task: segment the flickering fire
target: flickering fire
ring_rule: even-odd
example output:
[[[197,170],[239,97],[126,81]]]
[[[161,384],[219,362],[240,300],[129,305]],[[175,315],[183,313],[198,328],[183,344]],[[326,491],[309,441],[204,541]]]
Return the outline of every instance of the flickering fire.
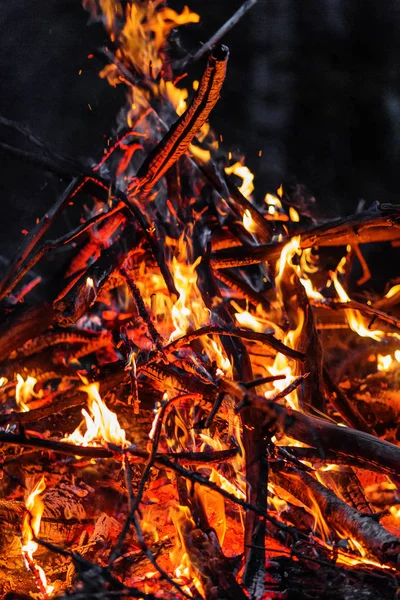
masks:
[[[41,520],[44,509],[44,504],[41,495],[47,487],[43,476],[32,489],[27,498],[25,504],[27,512],[24,517],[22,528],[22,546],[21,551],[27,568],[34,574],[39,591],[43,598],[47,598],[54,590],[53,586],[47,584],[47,580],[44,570],[38,565],[33,556],[38,548],[38,544],[35,540],[39,533]]]
[[[117,415],[108,409],[101,397],[99,391],[99,384],[94,383],[84,386],[80,389],[88,394],[89,404],[89,412],[82,408],[82,414],[85,419],[72,434],[65,437],[64,440],[79,446],[87,446],[96,443],[111,443],[116,444],[122,447],[126,444],[126,434],[119,424]],[[86,428],[85,433],[81,432]]]
[[[254,177],[253,173],[250,171],[248,167],[239,162],[237,162],[232,165],[225,168],[225,172],[229,175],[233,174],[241,178],[242,182],[241,186],[239,187],[239,191],[248,199],[250,198],[253,191],[254,191],[254,187],[253,183]]]
[[[36,378],[32,376],[27,376],[26,380],[19,374],[16,375],[17,383],[15,389],[15,399],[18,407],[21,412],[27,412],[30,410],[27,403],[34,398],[42,397],[43,393],[42,389],[39,393],[36,393],[34,389],[37,382]]]
[[[183,590],[191,596],[194,595],[191,588],[199,593],[204,597],[204,593],[202,584],[195,571],[186,548],[186,539],[192,530],[196,527],[191,515],[190,510],[185,506],[176,506],[169,512],[174,523],[178,536],[179,542],[176,548],[170,554],[172,564],[176,564],[175,572],[175,576],[183,585]]]
[[[175,285],[179,293],[179,297],[171,308],[171,316],[174,329],[169,337],[171,341],[183,336],[192,329],[197,329],[210,323],[210,311],[205,305],[197,284],[197,274],[196,269],[202,260],[199,256],[194,262],[190,263],[188,254],[190,251],[190,246],[187,242],[187,237],[183,235],[178,242],[177,255],[172,258],[171,265],[171,269],[174,279]],[[214,340],[207,338],[202,341],[209,357],[214,360],[222,373],[228,374],[231,370],[231,366],[230,362],[226,356],[222,346]]]
[[[243,225],[248,232],[251,233],[255,233],[256,231],[256,225],[251,215],[251,213],[249,209],[244,210],[243,219]]]
[[[351,329],[361,337],[367,337],[379,342],[382,340],[385,335],[383,331],[370,329],[364,324],[363,319],[359,311],[350,308],[345,310],[347,320]],[[351,302],[349,297],[339,280],[336,272],[331,274],[331,276],[334,286],[339,298],[343,302]]]

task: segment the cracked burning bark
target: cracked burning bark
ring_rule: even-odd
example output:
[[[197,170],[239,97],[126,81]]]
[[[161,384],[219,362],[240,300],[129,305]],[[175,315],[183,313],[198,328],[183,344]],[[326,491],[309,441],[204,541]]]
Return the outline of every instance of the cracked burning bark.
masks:
[[[23,136],[31,151],[0,141],[0,150],[49,171],[66,181],[66,189],[31,230],[0,280],[0,493],[0,521],[5,533],[0,545],[6,562],[0,566],[0,594],[74,598],[93,597],[256,599],[293,591],[292,576],[304,597],[333,597],[326,578],[338,585],[336,598],[379,596],[383,585],[389,598],[398,576],[399,536],[398,491],[400,452],[393,424],[386,426],[358,401],[361,391],[372,406],[385,404],[375,386],[396,383],[400,292],[396,282],[382,294],[369,297],[359,288],[354,298],[349,287],[351,260],[359,260],[364,274],[372,273],[359,245],[399,240],[399,207],[382,204],[356,215],[308,226],[309,219],[282,202],[283,188],[258,204],[252,194],[252,175],[242,161],[236,161],[209,128],[208,119],[220,95],[227,65],[228,49],[215,43],[254,3],[248,0],[205,45],[172,63],[168,56],[168,35],[173,28],[199,20],[187,7],[180,15],[163,3],[84,0],[86,8],[105,25],[114,43],[96,54],[109,61],[101,75],[127,87],[127,108],[101,159],[80,161],[61,155],[25,126],[0,117],[0,126]],[[173,71],[210,53],[196,91],[185,105]],[[335,247],[336,256],[343,256],[334,269],[319,262],[317,247]],[[361,348],[357,377],[341,375],[354,348]],[[62,213],[71,230],[47,239]],[[398,417],[400,406],[394,389],[389,409]]]

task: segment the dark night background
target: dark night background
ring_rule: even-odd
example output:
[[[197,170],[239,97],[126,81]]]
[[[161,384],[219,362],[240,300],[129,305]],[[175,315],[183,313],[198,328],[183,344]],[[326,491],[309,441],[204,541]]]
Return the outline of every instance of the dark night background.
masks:
[[[261,0],[224,39],[231,49],[230,67],[222,98],[212,117],[213,128],[223,136],[227,149],[241,148],[246,155],[246,163],[256,174],[256,186],[260,196],[277,188],[281,182],[296,179],[308,186],[325,212],[331,216],[352,212],[360,199],[397,203],[398,165],[400,150],[400,4],[391,0]],[[124,103],[124,86],[114,89],[97,76],[101,66],[97,59],[88,60],[87,55],[106,40],[101,25],[88,25],[88,15],[82,8],[79,0],[14,0],[3,4],[0,17],[2,34],[0,112],[7,117],[23,122],[61,151],[72,156],[97,158],[101,156],[105,138],[112,130],[119,107]],[[64,185],[48,174],[2,154],[0,255],[10,257],[21,239],[21,230],[30,226],[54,200]],[[187,4],[202,16],[200,25],[191,25],[183,39],[190,51],[207,39],[241,4],[241,0],[188,0]],[[20,145],[24,143],[1,128],[1,139]],[[183,2],[170,0],[171,7],[182,8]]]

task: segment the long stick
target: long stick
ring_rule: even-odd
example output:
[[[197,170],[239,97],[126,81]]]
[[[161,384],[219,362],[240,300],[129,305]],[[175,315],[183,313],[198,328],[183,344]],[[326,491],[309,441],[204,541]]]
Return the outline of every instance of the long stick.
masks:
[[[262,411],[266,416],[266,426],[268,422],[275,423],[277,428],[282,430],[288,436],[309,445],[314,446],[321,452],[322,459],[324,452],[334,452],[343,458],[347,456],[368,461],[368,459],[396,473],[400,473],[400,447],[369,434],[346,427],[337,426],[334,422],[301,413],[295,410],[290,410],[278,403],[252,393],[231,381],[224,379],[218,383],[219,389],[232,396],[240,402],[249,404],[253,407]]]

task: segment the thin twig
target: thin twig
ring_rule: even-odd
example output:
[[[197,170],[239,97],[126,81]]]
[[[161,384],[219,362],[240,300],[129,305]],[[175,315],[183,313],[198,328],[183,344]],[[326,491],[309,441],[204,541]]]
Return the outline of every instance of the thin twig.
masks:
[[[246,0],[242,6],[233,14],[231,18],[222,25],[209,40],[200,47],[194,54],[174,63],[173,68],[178,71],[182,71],[191,64],[197,61],[212,49],[223,37],[227,33],[237,24],[246,13],[249,10],[257,3],[257,0]]]

